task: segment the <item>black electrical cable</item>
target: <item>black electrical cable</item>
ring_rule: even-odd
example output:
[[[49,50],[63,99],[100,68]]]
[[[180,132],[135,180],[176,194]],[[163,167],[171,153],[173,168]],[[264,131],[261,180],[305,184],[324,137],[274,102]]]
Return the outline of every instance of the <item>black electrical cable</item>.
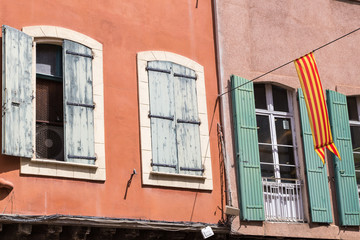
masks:
[[[287,65],[293,62],[295,60],[292,60],[279,66],[265,73],[250,80],[249,81],[242,84],[223,93],[220,93],[217,97],[215,103],[214,110],[212,115],[209,133],[209,137],[210,135],[213,123],[214,117],[219,99],[224,95],[229,93],[241,87],[258,79]],[[323,45],[313,50],[312,52],[314,52],[331,44],[343,38],[360,30],[360,27],[344,35]],[[210,138],[208,141],[208,147],[210,143]],[[207,155],[208,148],[207,146],[206,153]]]
[[[249,81],[242,84],[223,93],[219,94],[217,98],[219,98],[226,94],[227,94],[249,83],[254,81],[279,69],[293,62],[295,60],[292,60],[290,61],[263,74],[250,80]],[[360,30],[360,27],[344,35],[321,46],[313,50],[312,52],[314,52],[335,42],[351,34],[355,33],[355,32]]]

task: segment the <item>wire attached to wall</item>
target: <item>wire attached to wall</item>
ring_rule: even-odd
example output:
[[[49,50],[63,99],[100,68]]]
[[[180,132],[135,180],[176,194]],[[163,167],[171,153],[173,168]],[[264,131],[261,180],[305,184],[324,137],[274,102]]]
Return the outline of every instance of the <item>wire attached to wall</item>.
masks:
[[[295,60],[291,60],[271,70],[252,79],[240,85],[225,92],[219,94],[216,99],[213,112],[211,119],[211,122],[209,132],[209,136],[210,136],[213,124],[214,118],[214,116],[216,112],[217,105],[221,97],[245,85],[263,77],[287,65],[293,62]],[[323,48],[337,41],[354,33],[360,30],[360,27],[356,29],[333,40],[313,50],[312,52],[314,52]],[[208,147],[210,143],[210,138],[209,138],[207,146],[206,153],[206,155],[209,148],[210,147]]]
[[[217,99],[223,96],[224,95],[229,93],[247,84],[265,76],[287,65],[293,62],[295,60],[291,60],[291,61],[285,63],[265,73],[250,80],[249,81],[242,84],[225,92],[218,95]],[[360,30],[360,27],[344,35],[321,46],[313,50],[312,52],[314,52],[331,44],[339,40],[356,32]]]

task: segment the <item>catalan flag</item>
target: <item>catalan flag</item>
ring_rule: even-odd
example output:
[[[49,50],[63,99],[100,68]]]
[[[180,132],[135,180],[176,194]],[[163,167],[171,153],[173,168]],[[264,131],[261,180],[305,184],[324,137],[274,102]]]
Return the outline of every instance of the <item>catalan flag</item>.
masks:
[[[315,150],[321,159],[324,164],[325,162],[325,158],[324,147],[326,147],[332,152],[340,159],[340,155],[333,141],[331,132],[330,127],[327,108],[325,102],[322,85],[320,79],[316,63],[312,52],[298,59],[294,60],[294,62],[304,95],[309,118],[310,125],[311,127],[314,145]]]

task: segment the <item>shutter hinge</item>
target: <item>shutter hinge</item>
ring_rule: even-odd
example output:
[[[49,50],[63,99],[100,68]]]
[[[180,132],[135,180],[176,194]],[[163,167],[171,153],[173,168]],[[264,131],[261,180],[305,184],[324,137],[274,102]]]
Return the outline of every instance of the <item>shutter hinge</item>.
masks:
[[[173,115],[172,117],[161,116],[157,115],[153,115],[149,113],[148,116],[150,118],[155,118],[169,120],[173,121],[174,119]]]
[[[93,59],[95,57],[93,55],[85,54],[74,52],[67,50],[66,49],[66,54],[68,54],[78,56],[89,58]]]
[[[97,160],[97,158],[95,157],[84,156],[70,155],[69,153],[68,158],[82,159],[87,160]]]
[[[179,119],[178,118],[177,123],[183,123],[194,124],[199,125],[202,123],[199,121],[189,120],[185,120]]]
[[[188,78],[191,79],[197,80],[197,76],[191,76],[182,74],[174,73],[174,77]]]
[[[76,106],[82,107],[93,108],[93,109],[95,108],[95,104],[84,104],[80,103],[66,102],[67,105]]]
[[[166,164],[155,163],[151,162],[151,166],[166,167],[171,168],[175,168],[176,170],[177,166],[176,165]]]
[[[205,169],[203,168],[192,168],[180,167],[180,170],[185,171],[199,171],[204,172]]]
[[[145,71],[152,71],[165,73],[170,74],[171,72],[169,70],[159,69],[148,67],[144,68],[147,70]]]

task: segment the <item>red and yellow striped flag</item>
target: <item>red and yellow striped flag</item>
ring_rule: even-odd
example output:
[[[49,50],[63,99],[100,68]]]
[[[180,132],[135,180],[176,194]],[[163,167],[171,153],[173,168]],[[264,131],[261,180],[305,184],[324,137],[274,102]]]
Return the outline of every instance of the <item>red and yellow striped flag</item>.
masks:
[[[314,145],[316,153],[319,155],[323,163],[325,163],[324,147],[326,147],[332,152],[340,159],[340,155],[333,141],[331,132],[330,127],[327,108],[325,102],[324,94],[315,60],[312,52],[298,59],[294,60],[294,62],[304,95],[309,118],[310,125],[311,127]]]

